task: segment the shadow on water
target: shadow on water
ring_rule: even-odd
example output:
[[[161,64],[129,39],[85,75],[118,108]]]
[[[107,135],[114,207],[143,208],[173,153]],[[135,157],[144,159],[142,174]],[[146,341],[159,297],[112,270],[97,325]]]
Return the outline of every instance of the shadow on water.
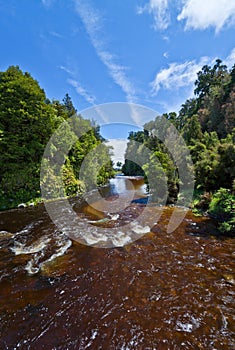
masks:
[[[207,220],[202,222],[194,222],[189,224],[186,231],[186,234],[189,235],[197,237],[209,237],[207,238],[213,237],[219,240],[224,240],[232,238],[235,236],[228,233],[223,233],[219,230],[218,226],[218,222],[212,218],[208,217],[207,216]]]

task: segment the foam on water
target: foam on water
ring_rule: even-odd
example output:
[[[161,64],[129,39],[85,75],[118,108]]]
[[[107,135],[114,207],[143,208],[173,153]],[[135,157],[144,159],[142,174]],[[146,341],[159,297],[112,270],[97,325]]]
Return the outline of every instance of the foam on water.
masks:
[[[126,227],[115,227],[110,230],[110,228],[89,226],[87,227],[85,232],[80,230],[79,231],[75,229],[73,234],[75,240],[81,238],[85,240],[86,244],[91,245],[98,245],[104,242],[111,242],[106,246],[111,247],[122,247],[134,240],[133,237],[137,238],[151,231],[149,226],[142,226],[138,221],[134,221]]]
[[[64,241],[63,244],[61,244],[60,248],[45,261],[41,264],[44,265],[49,262],[55,259],[60,256],[64,255],[64,254],[72,244],[72,241],[70,240],[66,240],[68,241]]]
[[[54,260],[58,257],[64,255],[68,248],[72,245],[72,241],[69,239],[65,233],[57,231],[48,232],[39,238],[32,242],[32,234],[35,227],[34,223],[28,225],[22,230],[17,232],[14,236],[14,240],[13,245],[10,249],[16,256],[21,255],[29,255],[30,259],[29,260],[24,268],[28,274],[32,275],[37,273],[44,268],[46,264]]]
[[[29,261],[25,267],[25,269],[29,275],[32,275],[38,273],[40,270],[40,265],[36,266],[35,267],[35,262],[33,259]]]
[[[136,221],[135,221],[131,223],[132,228],[132,232],[133,231],[137,234],[138,234],[142,235],[150,232],[150,227],[148,226],[142,226]]]
[[[32,254],[37,253],[43,250],[48,244],[51,240],[51,238],[49,238],[41,237],[40,239],[35,242],[31,245],[30,246],[26,246],[26,245],[17,241],[14,241],[14,247],[12,247],[10,248],[12,252],[16,255],[27,254]]]
[[[28,261],[27,265],[25,266],[25,270],[31,275],[38,273],[41,270],[45,269],[47,264],[51,262],[56,259],[56,258],[65,254],[65,253],[72,244],[72,240],[62,240],[60,239],[57,243],[58,248],[56,249],[54,253],[49,256],[46,260],[42,260],[45,255],[46,251],[42,251],[38,254],[35,254],[32,259]]]
[[[41,224],[41,220],[39,220],[35,222],[32,222],[24,227],[23,229],[19,231],[14,234],[14,237],[21,236],[25,234],[29,234],[28,233],[33,231],[35,227],[39,226]]]
[[[115,247],[122,247],[127,244],[131,242],[131,237],[123,232],[122,231],[118,231],[115,236],[112,237],[112,242]]]

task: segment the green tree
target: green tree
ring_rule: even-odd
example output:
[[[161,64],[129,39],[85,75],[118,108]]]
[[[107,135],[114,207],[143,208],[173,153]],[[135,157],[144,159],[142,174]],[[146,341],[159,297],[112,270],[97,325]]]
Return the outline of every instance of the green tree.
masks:
[[[66,94],[62,101],[63,102],[63,106],[65,107],[68,117],[71,117],[76,114],[77,111],[76,110],[74,106],[71,98],[68,94],[67,92]]]
[[[45,145],[49,139],[51,134],[62,120],[56,114],[54,108],[48,103],[44,92],[28,72],[24,73],[17,67],[11,66],[4,72],[0,72],[0,128],[2,136],[0,141],[1,191],[2,196],[6,196],[11,199],[26,200],[39,195],[39,165],[44,149]]]
[[[192,99],[185,100],[187,101],[183,104],[182,105],[178,115],[177,120],[176,126],[178,130],[182,130],[182,129],[187,121],[194,115],[197,114],[199,106],[198,105],[198,99],[194,98],[190,98]]]
[[[28,73],[23,73],[19,67],[11,66],[4,72],[0,72],[0,165],[1,169],[0,178],[0,208],[13,207],[22,201],[26,202],[33,198],[40,196],[40,173],[42,158],[46,146],[53,134],[53,140],[47,150],[47,156],[43,161],[42,167],[44,171],[41,181],[46,184],[47,193],[55,198],[66,195],[76,195],[85,189],[79,177],[79,171],[83,161],[93,149],[104,141],[99,131],[99,127],[91,121],[83,119],[79,114],[75,118],[71,118],[76,112],[70,97],[67,93],[62,103],[55,101],[50,102],[36,80]],[[98,175],[98,184],[104,184],[113,174],[109,148],[106,146],[106,153],[102,152],[98,158],[103,167]],[[61,188],[59,179],[62,177],[65,189]],[[67,155],[68,145],[71,149]],[[64,125],[61,129],[57,129],[60,125]]]
[[[189,145],[193,144],[195,139],[199,141],[201,140],[203,135],[202,132],[200,123],[197,115],[193,115],[192,117],[187,120],[182,130],[182,134],[188,146]]]
[[[235,197],[233,193],[229,190],[224,188],[220,188],[219,190],[214,193],[212,200],[209,207],[209,213],[216,217],[218,219],[221,232],[235,236]]]
[[[227,76],[228,76],[227,67],[226,65],[221,65],[222,61],[219,59],[217,59],[216,62],[213,67],[207,66],[209,65],[205,65],[201,68],[203,69],[197,73],[197,80],[195,81],[195,85],[196,87],[194,91],[195,93],[199,98],[199,100],[201,100],[208,94],[210,94],[211,88],[214,86],[222,85],[224,82],[228,83]]]

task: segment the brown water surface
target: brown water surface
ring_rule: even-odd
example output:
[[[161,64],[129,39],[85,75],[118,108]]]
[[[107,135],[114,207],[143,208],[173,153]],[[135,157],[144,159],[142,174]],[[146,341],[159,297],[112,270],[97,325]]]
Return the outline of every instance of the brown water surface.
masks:
[[[207,218],[197,218],[189,210],[182,224],[172,233],[166,233],[167,224],[174,208],[165,208],[159,221],[149,232],[139,239],[123,247],[108,249],[89,247],[73,241],[55,227],[48,216],[42,204],[34,208],[20,209],[0,213],[0,325],[0,349],[121,349],[125,350],[132,349],[234,349],[235,322],[234,318],[235,290],[234,263],[234,238],[219,239],[213,223]],[[131,203],[114,222],[104,222],[104,226],[121,225],[123,220],[135,218],[142,210],[143,204]],[[78,218],[84,223],[84,233],[90,220],[99,220],[95,212],[86,207],[78,207]],[[149,215],[155,216],[158,209],[153,206],[149,208]]]

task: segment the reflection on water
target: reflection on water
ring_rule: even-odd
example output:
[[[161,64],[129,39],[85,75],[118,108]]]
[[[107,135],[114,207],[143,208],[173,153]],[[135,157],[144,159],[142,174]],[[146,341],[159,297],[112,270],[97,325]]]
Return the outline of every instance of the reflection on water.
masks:
[[[151,231],[136,241],[121,248],[103,249],[86,246],[73,241],[55,227],[48,216],[42,204],[35,208],[19,209],[0,213],[0,322],[0,349],[114,349],[234,349],[235,322],[234,317],[235,284],[234,273],[234,239],[217,239],[216,228],[208,218],[195,218],[189,211],[179,228],[171,234],[165,232],[173,208],[165,208],[158,223],[152,227]],[[114,217],[111,223],[104,220],[103,225],[115,225],[121,220],[135,219],[143,208],[139,203],[131,203],[118,217]],[[90,222],[100,220],[95,213],[90,213],[87,207],[75,205],[78,217],[85,232]],[[114,196],[126,191],[123,183],[119,182],[119,190],[113,187]],[[158,210],[150,206],[148,214],[155,218]]]
[[[127,196],[133,198],[131,199],[145,197],[147,193],[146,192],[146,186],[142,177],[136,177],[120,176],[116,176],[116,177],[110,180],[110,182],[109,186],[102,189],[101,190],[101,195],[105,197],[111,197],[120,196],[124,197]]]
[[[136,198],[138,196],[145,196],[146,194],[146,186],[144,183],[144,179],[141,177],[132,177],[118,176],[115,178],[110,180],[111,187],[118,193],[122,193],[123,194],[127,192],[128,191],[135,191]]]

